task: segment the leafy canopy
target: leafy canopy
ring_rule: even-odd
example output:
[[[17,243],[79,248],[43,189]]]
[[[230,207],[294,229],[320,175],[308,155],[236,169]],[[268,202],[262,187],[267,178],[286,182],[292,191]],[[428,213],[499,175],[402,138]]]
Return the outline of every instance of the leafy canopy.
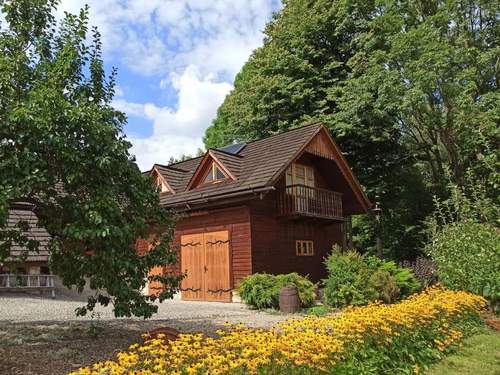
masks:
[[[97,292],[78,313],[93,309],[96,303],[113,304],[115,316],[150,316],[158,308],[151,302],[156,298],[144,296],[140,291],[145,287],[150,267],[175,263],[175,255],[168,248],[172,225],[172,217],[160,207],[158,195],[149,179],[142,175],[129,152],[130,145],[122,131],[127,118],[111,106],[116,70],[107,77],[101,55],[101,41],[97,29],[88,30],[88,7],[82,9],[78,15],[68,14],[58,25],[52,14],[59,2],[55,0],[0,0],[0,6],[5,19],[0,34],[0,210],[0,262],[8,257],[12,242],[22,243],[35,252],[39,244],[26,238],[22,233],[28,223],[20,223],[17,228],[5,229],[9,206],[15,201],[34,202],[40,223],[53,236],[50,245],[52,270],[61,276],[64,284],[81,290],[86,283]],[[156,223],[153,249],[142,257],[137,254],[134,245],[136,238],[145,237],[150,223]],[[172,296],[179,279],[161,278],[168,286],[160,299]]]
[[[235,141],[245,141],[261,137],[314,121],[325,121],[372,201],[380,201],[383,210],[382,227],[378,229],[365,218],[357,218],[354,229],[361,248],[370,250],[377,230],[381,233],[386,253],[396,257],[413,257],[423,247],[422,221],[432,210],[432,195],[446,195],[446,170],[450,170],[454,182],[463,186],[465,170],[472,169],[477,175],[490,173],[490,190],[498,189],[498,184],[499,54],[498,38],[499,30],[497,2],[485,0],[416,1],[376,0],[286,0],[283,8],[266,27],[264,45],[255,51],[235,79],[234,88],[220,107],[216,118],[205,134],[205,146],[215,147]]]
[[[436,210],[427,220],[427,228],[430,240],[426,249],[434,262],[441,282],[447,287],[459,290],[465,290],[482,295],[487,299],[491,308],[498,313],[500,312],[500,234],[499,230],[500,218],[500,202],[498,196],[493,199],[487,196],[486,178],[482,180],[472,180],[470,172],[465,175],[468,182],[469,192],[453,183],[449,183],[450,196],[446,199],[436,199]]]

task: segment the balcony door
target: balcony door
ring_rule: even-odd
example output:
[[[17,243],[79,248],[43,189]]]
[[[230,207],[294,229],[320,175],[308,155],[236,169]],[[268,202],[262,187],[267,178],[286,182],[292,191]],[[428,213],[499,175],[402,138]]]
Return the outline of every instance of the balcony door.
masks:
[[[297,163],[293,163],[287,170],[286,175],[286,189],[287,193],[293,201],[293,204],[296,211],[306,213],[309,211],[309,207],[314,197],[314,189],[315,185],[314,170],[312,167]]]

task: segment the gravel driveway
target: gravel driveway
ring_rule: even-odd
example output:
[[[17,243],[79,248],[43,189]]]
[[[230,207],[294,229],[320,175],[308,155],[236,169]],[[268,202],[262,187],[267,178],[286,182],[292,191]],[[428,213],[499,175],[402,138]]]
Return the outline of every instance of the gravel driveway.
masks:
[[[171,321],[181,329],[189,331],[202,329],[206,325],[221,325],[225,322],[236,323],[242,323],[254,327],[268,327],[293,316],[276,313],[262,312],[249,309],[246,305],[239,303],[197,302],[174,300],[167,300],[158,304],[159,308],[157,314],[147,321]],[[11,322],[48,322],[87,321],[93,318],[89,316],[81,317],[75,317],[75,309],[85,304],[83,301],[65,300],[26,296],[0,296],[0,322],[4,323]],[[116,319],[113,315],[112,308],[99,306],[95,311],[95,319],[109,321],[120,321],[124,323],[128,321],[145,321],[141,319]]]
[[[61,375],[82,366],[108,359],[115,358],[117,351],[126,349],[131,343],[140,342],[142,333],[161,327],[173,327],[182,332],[201,332],[211,335],[226,322],[241,323],[254,327],[265,328],[287,319],[301,315],[285,315],[275,312],[263,312],[251,310],[242,304],[234,303],[200,302],[191,302],[176,300],[169,300],[159,304],[159,312],[150,319],[115,319],[110,308],[97,307],[97,317],[76,317],[74,311],[85,302],[67,298],[54,299],[28,296],[0,295],[0,374],[19,375]]]

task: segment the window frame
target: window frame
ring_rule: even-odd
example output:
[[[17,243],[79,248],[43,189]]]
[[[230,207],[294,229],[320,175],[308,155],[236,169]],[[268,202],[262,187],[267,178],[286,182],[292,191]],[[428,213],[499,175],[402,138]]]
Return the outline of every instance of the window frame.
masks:
[[[285,182],[286,186],[298,185],[297,179],[297,174],[298,176],[297,170],[301,168],[303,170],[303,174],[304,184],[298,184],[310,187],[316,187],[315,174],[314,167],[299,163],[293,163],[286,169],[285,176]]]
[[[296,256],[314,256],[314,241],[312,240],[296,240],[295,243]],[[305,252],[303,251],[305,248]],[[299,250],[300,247],[300,252]]]
[[[200,186],[213,184],[220,183],[228,179],[229,178],[227,174],[224,171],[216,162],[212,160],[210,166],[207,170],[203,175]],[[225,177],[221,179],[216,179],[217,175],[216,169],[217,170]],[[211,181],[206,181],[209,175],[213,176],[212,177]]]

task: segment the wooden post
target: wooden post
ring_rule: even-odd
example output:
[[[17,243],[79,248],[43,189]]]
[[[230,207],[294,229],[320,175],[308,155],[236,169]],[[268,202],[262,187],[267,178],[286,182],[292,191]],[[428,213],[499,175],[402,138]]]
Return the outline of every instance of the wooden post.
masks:
[[[376,202],[375,207],[373,211],[375,215],[376,227],[376,242],[377,256],[381,258],[383,255],[382,249],[381,230],[381,216],[382,210],[379,206],[379,202]]]
[[[52,274],[49,278],[48,276],[48,283],[46,284],[49,284],[51,288],[51,298],[54,299],[55,299],[55,289],[53,276]]]

